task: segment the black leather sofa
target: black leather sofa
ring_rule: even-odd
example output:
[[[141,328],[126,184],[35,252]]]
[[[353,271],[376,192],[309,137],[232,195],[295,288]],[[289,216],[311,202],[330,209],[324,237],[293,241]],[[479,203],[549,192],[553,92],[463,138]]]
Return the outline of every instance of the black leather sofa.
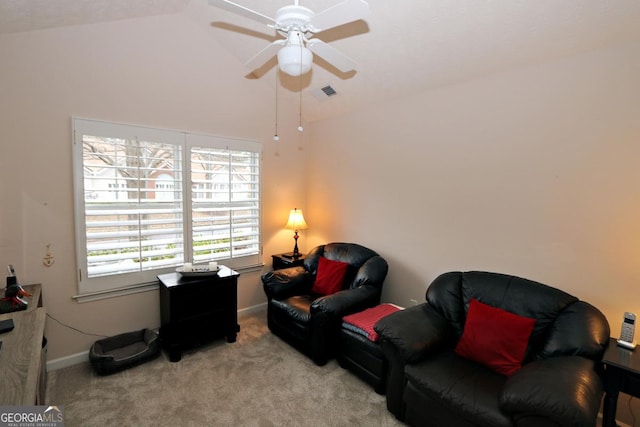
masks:
[[[413,426],[473,426],[496,427],[595,426],[603,389],[598,363],[609,341],[609,325],[603,314],[593,306],[557,289],[530,280],[503,274],[483,272],[448,272],[437,277],[426,291],[427,302],[390,315],[380,320],[374,327],[381,337],[382,350],[390,365],[387,386],[387,407],[398,418]],[[536,320],[528,342],[522,367],[510,376],[502,375],[484,365],[460,356],[454,350],[463,332],[468,308],[472,298],[485,304]]]
[[[323,365],[336,354],[343,316],[361,311],[379,304],[383,283],[388,271],[387,262],[373,250],[354,243],[331,243],[313,248],[304,259],[304,265],[265,273],[262,277],[263,287],[268,300],[267,316],[269,330],[311,358],[318,365]],[[312,287],[316,277],[320,257],[348,263],[342,290],[332,294],[323,296],[312,292]]]

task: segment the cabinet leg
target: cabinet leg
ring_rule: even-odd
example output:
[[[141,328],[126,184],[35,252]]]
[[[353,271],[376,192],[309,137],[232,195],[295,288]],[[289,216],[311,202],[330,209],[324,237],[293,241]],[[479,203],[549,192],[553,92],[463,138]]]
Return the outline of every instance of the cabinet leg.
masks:
[[[618,394],[617,392],[607,392],[604,399],[603,406],[603,427],[618,427],[615,420]]]
[[[229,343],[233,343],[236,342],[237,334],[240,330],[240,325],[238,324],[236,324],[234,329],[228,333],[226,337],[226,341]]]
[[[180,349],[174,348],[170,348],[172,349],[166,349],[167,354],[170,362],[174,363],[180,361],[182,356],[182,352]]]

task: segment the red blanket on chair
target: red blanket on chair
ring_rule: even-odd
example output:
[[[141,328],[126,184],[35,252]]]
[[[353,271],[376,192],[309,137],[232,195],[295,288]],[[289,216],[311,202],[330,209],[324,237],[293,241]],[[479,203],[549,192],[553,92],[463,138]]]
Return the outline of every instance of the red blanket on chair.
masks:
[[[366,337],[371,341],[376,342],[378,339],[378,335],[373,328],[374,326],[380,319],[401,309],[400,307],[392,304],[385,303],[365,310],[361,312],[349,315],[343,317],[343,326],[344,328],[360,334]]]

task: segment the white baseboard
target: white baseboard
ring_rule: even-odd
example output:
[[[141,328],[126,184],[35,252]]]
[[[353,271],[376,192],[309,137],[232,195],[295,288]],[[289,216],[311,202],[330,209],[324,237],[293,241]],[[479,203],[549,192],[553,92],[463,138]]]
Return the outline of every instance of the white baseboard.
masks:
[[[267,307],[267,302],[256,305],[238,310],[238,315],[239,317],[243,317],[257,313],[262,311],[266,311]]]
[[[85,351],[77,354],[67,356],[49,361],[46,362],[47,371],[52,371],[83,363],[89,361],[89,356],[88,358],[89,351]]]
[[[83,352],[48,361],[46,361],[47,371],[52,371],[87,362],[89,361],[89,356],[88,358],[89,350]],[[238,310],[238,317],[245,317],[266,310],[267,307],[267,303],[262,303],[257,305]]]
[[[602,412],[599,412],[597,415],[597,426],[600,427],[603,425],[603,416]],[[618,427],[633,427],[629,425],[621,422],[616,419],[615,421],[617,426]]]

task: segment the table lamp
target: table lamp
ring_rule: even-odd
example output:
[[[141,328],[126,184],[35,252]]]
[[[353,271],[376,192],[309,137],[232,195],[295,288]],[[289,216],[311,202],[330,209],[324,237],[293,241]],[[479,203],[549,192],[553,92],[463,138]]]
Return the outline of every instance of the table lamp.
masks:
[[[290,210],[288,221],[285,228],[290,230],[294,230],[294,241],[295,243],[293,252],[282,255],[288,258],[298,258],[301,256],[298,248],[297,241],[299,237],[297,231],[307,229],[308,227],[304,219],[302,211],[297,209]]]

